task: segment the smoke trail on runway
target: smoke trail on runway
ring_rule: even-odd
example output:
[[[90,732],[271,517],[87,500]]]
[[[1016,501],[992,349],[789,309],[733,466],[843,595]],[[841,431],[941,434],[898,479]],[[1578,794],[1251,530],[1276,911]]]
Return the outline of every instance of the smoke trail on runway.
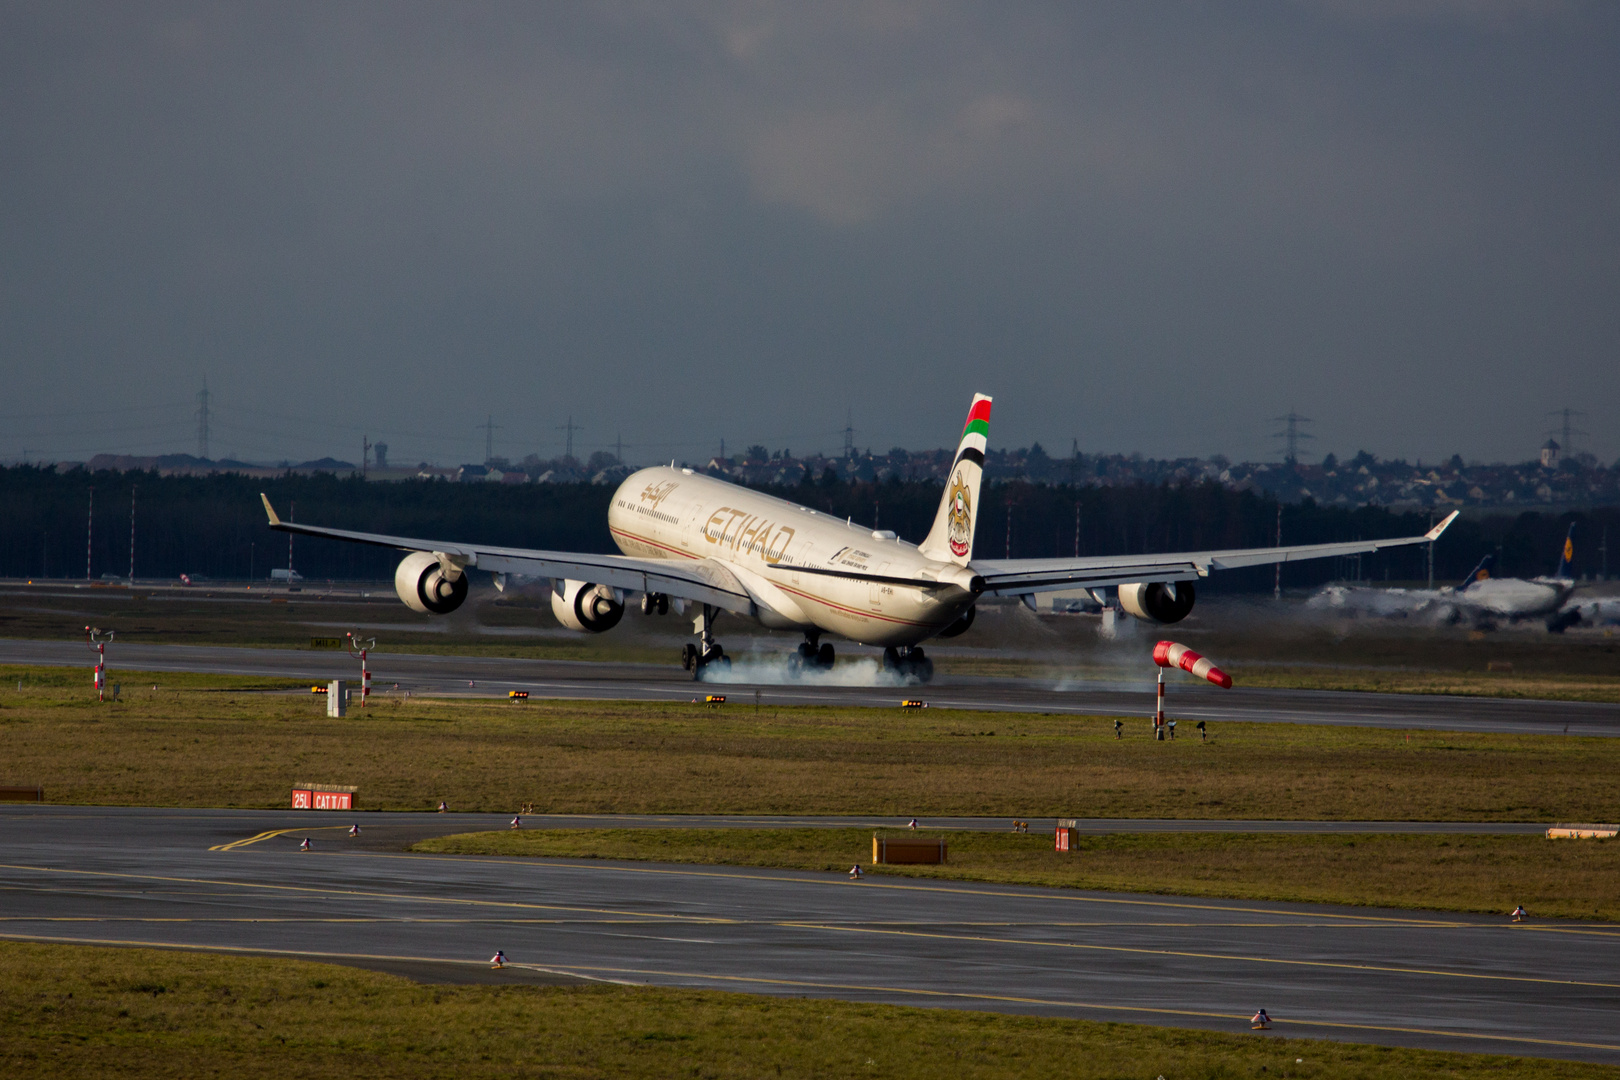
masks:
[[[877,660],[870,658],[839,659],[831,669],[806,668],[795,674],[790,671],[785,657],[755,654],[745,657],[734,657],[729,667],[706,666],[700,676],[702,682],[723,685],[744,684],[895,688],[918,684],[915,679],[908,680],[884,669]]]

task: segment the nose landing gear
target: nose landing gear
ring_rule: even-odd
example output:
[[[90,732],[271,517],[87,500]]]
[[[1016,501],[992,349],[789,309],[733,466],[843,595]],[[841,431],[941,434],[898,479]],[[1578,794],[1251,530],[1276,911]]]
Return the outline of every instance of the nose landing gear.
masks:
[[[891,647],[885,649],[883,656],[883,669],[908,681],[914,680],[919,683],[930,682],[934,672],[933,662],[919,645],[901,648]]]

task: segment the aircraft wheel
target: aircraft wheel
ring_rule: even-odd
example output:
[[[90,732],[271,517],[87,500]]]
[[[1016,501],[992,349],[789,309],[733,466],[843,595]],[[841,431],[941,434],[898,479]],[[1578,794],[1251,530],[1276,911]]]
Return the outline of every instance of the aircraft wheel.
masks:
[[[835,652],[832,644],[823,642],[817,651],[816,660],[817,665],[823,669],[831,669],[835,661]]]
[[[802,654],[803,645],[801,650],[788,654],[786,663],[788,676],[796,678],[801,675],[805,666],[805,660]]]
[[[682,665],[684,669],[690,671],[697,667],[699,656],[697,647],[691,643],[686,643],[682,649]]]
[[[929,658],[924,657],[914,662],[914,673],[920,683],[927,683],[931,681],[934,673],[933,661]]]
[[[901,672],[902,664],[898,650],[893,647],[886,647],[883,653],[882,660],[882,669],[888,672]]]

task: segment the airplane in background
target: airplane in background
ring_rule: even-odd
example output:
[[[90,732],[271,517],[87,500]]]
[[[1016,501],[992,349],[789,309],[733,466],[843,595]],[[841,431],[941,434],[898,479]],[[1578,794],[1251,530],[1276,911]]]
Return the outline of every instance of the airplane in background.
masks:
[[[1554,574],[1530,579],[1491,576],[1496,556],[1488,554],[1458,586],[1431,590],[1328,585],[1306,602],[1309,608],[1342,614],[1394,618],[1414,617],[1440,623],[1468,622],[1483,627],[1535,618],[1546,618],[1548,631],[1557,633],[1582,620],[1578,606],[1567,605],[1577,585],[1569,569],[1574,556],[1574,523],[1570,524]],[[1592,621],[1602,620],[1601,603],[1594,607]]]
[[[730,665],[714,629],[723,612],[774,630],[799,631],[805,639],[788,659],[791,670],[832,667],[836,656],[826,634],[881,648],[886,671],[927,682],[934,668],[921,643],[962,633],[973,623],[976,602],[984,596],[1027,597],[1049,590],[1114,588],[1123,611],[1152,623],[1177,623],[1195,606],[1195,583],[1214,571],[1368,552],[1436,540],[1457,516],[1453,513],[1424,535],[1382,540],[1187,553],[1044,559],[974,559],[973,547],[992,398],[974,396],[932,528],[921,543],[913,546],[887,530],[875,530],[671,464],[637,471],[614,492],[608,514],[609,529],[622,555],[558,552],[376,534],[282,521],[261,494],[272,530],[394,548],[407,553],[396,569],[395,586],[401,600],[415,611],[440,615],[456,610],[468,597],[468,570],[492,571],[498,589],[512,576],[550,580],[552,610],[561,624],[584,633],[612,630],[636,596],[644,613],[691,615],[697,642],[684,645],[681,662],[697,679],[711,665]]]

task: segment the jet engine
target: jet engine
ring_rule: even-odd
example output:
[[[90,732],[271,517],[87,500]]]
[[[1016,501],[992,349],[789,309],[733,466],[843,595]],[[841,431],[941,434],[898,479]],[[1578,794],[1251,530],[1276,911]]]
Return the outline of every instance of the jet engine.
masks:
[[[467,597],[469,586],[466,572],[460,572],[452,579],[447,578],[438,559],[431,552],[416,552],[403,559],[396,570],[395,585],[398,596],[410,608],[418,612],[443,615],[453,611],[461,605]]]
[[[624,614],[624,596],[622,591],[607,586],[571,580],[553,582],[551,605],[554,615],[562,625],[574,630],[598,633],[609,630],[618,624]]]
[[[1162,624],[1175,623],[1185,618],[1193,608],[1195,600],[1195,589],[1191,582],[1168,583],[1127,583],[1118,587],[1119,605],[1129,614],[1138,618]]]
[[[976,613],[976,606],[970,606],[958,619],[939,632],[936,636],[940,638],[952,638],[965,632],[973,623]]]

